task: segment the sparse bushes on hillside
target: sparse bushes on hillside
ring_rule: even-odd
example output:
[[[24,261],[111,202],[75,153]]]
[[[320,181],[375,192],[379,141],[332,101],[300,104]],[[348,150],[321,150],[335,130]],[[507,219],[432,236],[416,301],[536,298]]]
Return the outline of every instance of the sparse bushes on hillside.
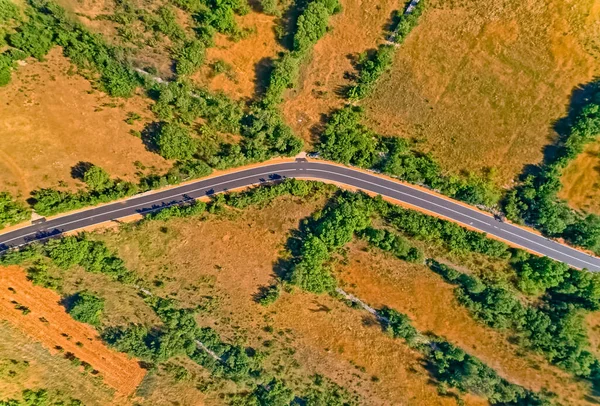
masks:
[[[100,73],[99,81],[103,88],[109,95],[119,97],[129,97],[140,84],[139,78],[127,65],[124,60],[124,51],[120,48],[108,45],[99,34],[92,34],[81,25],[69,19],[62,8],[54,3],[44,0],[31,0],[27,9],[28,20],[18,27],[15,33],[9,36],[10,45],[21,50],[38,59],[42,59],[54,45],[62,46],[65,55],[80,69],[96,71]]]
[[[181,43],[181,45],[177,46],[174,52],[174,57],[176,61],[175,70],[178,75],[189,75],[193,73],[203,64],[205,56],[205,46],[201,41],[193,39]]]
[[[377,81],[384,72],[388,70],[393,62],[396,46],[388,44],[382,44],[374,52],[362,54],[359,59],[357,68],[358,72],[358,76],[355,84],[350,87],[347,92],[347,96],[350,100],[355,101],[362,99],[371,93],[374,88]],[[404,13],[405,9],[396,12],[394,24],[388,39],[396,44],[401,44],[412,30],[418,23],[420,17],[425,7],[426,0],[421,0],[410,13]]]

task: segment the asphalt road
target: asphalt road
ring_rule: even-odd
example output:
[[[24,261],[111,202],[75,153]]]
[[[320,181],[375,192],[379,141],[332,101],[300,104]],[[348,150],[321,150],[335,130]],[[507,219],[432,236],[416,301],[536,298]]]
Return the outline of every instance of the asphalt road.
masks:
[[[157,192],[134,196],[122,202],[108,204],[70,214],[8,232],[0,234],[0,250],[2,250],[59,235],[65,232],[71,231],[138,213],[142,215],[176,203],[238,188],[284,178],[312,178],[327,182],[336,182],[392,198],[443,216],[455,222],[500,238],[514,245],[563,262],[580,269],[586,268],[592,271],[600,271],[600,259],[508,223],[503,223],[477,210],[416,188],[361,171],[317,161],[298,160],[294,162],[271,164],[238,171]]]

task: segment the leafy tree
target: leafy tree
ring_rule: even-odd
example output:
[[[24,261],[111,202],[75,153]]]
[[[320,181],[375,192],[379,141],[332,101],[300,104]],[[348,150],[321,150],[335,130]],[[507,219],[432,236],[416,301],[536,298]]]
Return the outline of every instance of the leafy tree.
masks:
[[[156,138],[156,144],[159,151],[160,155],[167,159],[175,159],[184,160],[192,158],[196,149],[196,145],[187,128],[177,124],[171,123],[166,123],[161,126]]]
[[[80,292],[75,295],[69,300],[68,311],[71,316],[76,320],[81,322],[90,324],[94,326],[99,326],[100,324],[102,313],[104,309],[104,300],[88,292],[84,291],[85,292]]]
[[[14,200],[10,194],[6,192],[0,192],[0,229],[6,226],[17,224],[26,220],[30,217],[30,210],[23,204]]]
[[[359,109],[352,107],[346,107],[333,113],[330,117],[324,131],[321,136],[321,143],[319,148],[324,158],[340,162],[346,164],[351,164],[368,168],[373,166],[378,159],[377,148],[378,141],[376,135],[360,123],[362,115]]]
[[[567,264],[552,260],[547,257],[530,256],[528,259],[516,264],[515,267],[519,275],[518,287],[524,292],[530,294],[537,294],[542,293],[548,288],[556,287],[562,283],[565,275],[569,268]]]
[[[84,174],[83,179],[89,188],[93,191],[101,192],[115,185],[111,179],[109,174],[105,170],[98,166],[92,165]]]

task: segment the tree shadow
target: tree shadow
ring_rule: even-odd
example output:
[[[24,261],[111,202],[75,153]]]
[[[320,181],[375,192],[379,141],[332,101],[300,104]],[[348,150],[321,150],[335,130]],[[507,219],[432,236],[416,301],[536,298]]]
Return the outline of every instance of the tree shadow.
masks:
[[[268,57],[264,57],[259,60],[254,66],[255,75],[254,92],[254,100],[260,100],[265,93],[268,86],[270,82],[270,78],[274,68],[274,62],[273,58]]]
[[[81,161],[71,167],[71,174],[72,178],[83,181],[85,173],[94,165],[90,162],[87,162]]]
[[[164,123],[160,122],[151,122],[146,125],[142,131],[141,135],[142,141],[146,149],[151,152],[158,153],[159,149],[158,148],[157,141],[158,135]]]
[[[309,0],[299,0],[295,2],[294,6],[288,8],[279,20],[276,22],[275,27],[283,27],[284,31],[282,35],[276,31],[275,32],[279,40],[280,45],[289,50],[293,50],[293,39],[298,18],[307,5]],[[274,28],[275,31],[278,28]]]

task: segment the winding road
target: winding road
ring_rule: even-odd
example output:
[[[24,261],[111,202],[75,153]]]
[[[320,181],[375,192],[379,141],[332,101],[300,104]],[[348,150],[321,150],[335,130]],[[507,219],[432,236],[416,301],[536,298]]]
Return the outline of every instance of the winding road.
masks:
[[[491,216],[476,209],[417,187],[398,182],[376,174],[315,160],[298,159],[293,162],[268,163],[250,168],[239,170],[173,187],[165,190],[133,196],[125,200],[67,214],[0,234],[0,250],[4,250],[105,222],[136,214],[145,214],[167,206],[221,192],[284,178],[313,179],[325,182],[345,185],[349,187],[384,196],[444,218],[503,240],[512,246],[517,247],[564,262],[576,268],[600,272],[600,259],[517,226],[496,220]]]

